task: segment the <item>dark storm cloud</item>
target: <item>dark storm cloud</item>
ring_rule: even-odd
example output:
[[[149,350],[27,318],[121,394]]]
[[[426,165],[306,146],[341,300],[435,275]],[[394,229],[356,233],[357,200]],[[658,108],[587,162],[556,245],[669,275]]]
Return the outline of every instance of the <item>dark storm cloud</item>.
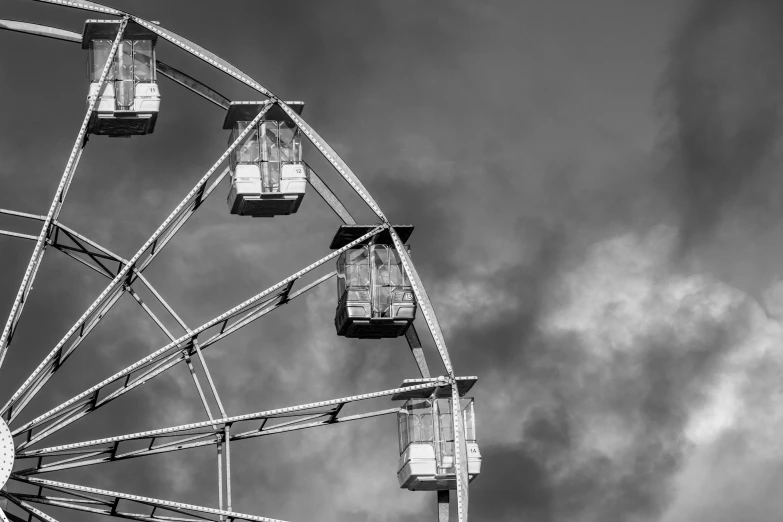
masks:
[[[745,217],[752,216],[757,225],[779,216],[777,170],[768,166],[781,130],[781,103],[783,99],[783,36],[779,30],[783,20],[783,2],[763,0],[718,0],[696,2],[689,16],[673,40],[670,51],[671,59],[665,86],[673,133],[672,144],[675,154],[671,169],[673,195],[683,219],[683,242],[686,247],[692,242],[697,243],[710,236],[721,219],[740,210]]]
[[[533,324],[495,324],[497,339],[516,339],[517,352],[505,354],[504,388],[494,388],[494,394],[511,393],[523,402],[517,406],[525,412],[515,444],[490,445],[483,454],[485,467],[504,471],[485,475],[472,488],[475,514],[494,520],[578,520],[591,521],[660,520],[674,495],[673,480],[682,467],[691,445],[685,434],[692,410],[704,403],[705,391],[715,384],[723,359],[747,333],[747,309],[741,299],[714,317],[700,309],[693,299],[722,299],[709,282],[666,276],[657,284],[655,271],[669,272],[667,259],[632,276],[633,262],[626,252],[613,248],[589,255],[582,268],[563,279],[566,270],[547,286],[561,289],[547,298],[540,308],[543,315]],[[629,326],[631,338],[626,340],[622,324],[635,315],[624,308],[623,287],[636,288],[632,280],[640,276],[653,294],[642,298],[646,326]],[[572,290],[578,279],[601,279],[605,273],[609,287],[601,290],[599,282]],[[602,323],[597,329],[610,332],[594,341],[588,333],[591,323]],[[651,245],[631,240],[626,247],[644,252]],[[555,329],[544,326],[552,321],[551,313],[563,315]],[[484,375],[492,371],[485,360]],[[585,330],[575,325],[586,319]],[[485,397],[483,410],[493,398]],[[688,299],[680,297],[687,287]],[[519,388],[517,395],[509,387]]]
[[[583,309],[618,307],[611,296],[573,296],[559,300],[563,278],[588,263],[594,271],[577,277],[636,282],[611,262],[629,258],[627,251],[590,258],[590,246],[666,218],[666,205],[655,199],[658,183],[649,150],[657,129],[647,110],[660,59],[656,45],[666,39],[671,6],[658,3],[652,11],[624,2],[605,0],[596,3],[546,2],[361,4],[342,2],[249,4],[193,9],[194,2],[166,3],[142,13],[214,50],[286,98],[307,101],[306,118],[345,158],[394,222],[414,224],[413,256],[444,327],[457,373],[481,376],[475,390],[485,471],[472,486],[471,515],[481,521],[656,520],[669,499],[671,479],[682,466],[686,420],[735,337],[733,316],[713,318],[694,304],[670,302],[652,326],[603,360],[584,332],[545,332],[541,325],[574,300]],[[235,444],[235,509],[292,520],[407,520],[434,511],[434,497],[397,490],[395,422],[393,418]],[[205,352],[231,415],[397,386],[402,378],[418,376],[404,342],[345,341],[333,335],[334,289],[332,282]],[[136,140],[91,140],[64,214],[79,228],[129,257],[221,152],[226,140],[219,112],[162,80],[164,110],[154,136]],[[223,185],[150,268],[150,279],[193,328],[322,256],[338,222],[312,192],[297,215],[260,222],[227,216]],[[693,35],[710,32],[694,21],[675,46],[674,73],[677,101],[706,85],[718,92],[693,108],[681,103],[689,163],[708,167],[685,175],[689,206],[715,211],[703,180],[711,167],[740,163],[728,150],[732,130],[714,136],[704,117],[736,92],[723,86],[720,65],[689,69]],[[69,475],[71,480],[156,496],[215,505],[214,453],[183,453],[178,457]],[[56,404],[164,343],[133,305],[112,312],[115,322],[94,333],[81,358],[68,361],[76,374],[46,400]],[[187,373],[181,367],[175,375],[160,377],[99,414],[100,433],[115,434],[205,418]],[[85,95],[82,74],[67,77],[64,64],[83,59],[77,50],[56,55],[50,75],[63,78],[63,111],[46,131],[56,146],[46,180],[19,181],[16,168],[0,171],[18,190],[0,194],[1,207],[34,190],[34,209],[46,205]],[[723,126],[768,139],[778,124],[774,117],[754,131],[757,98],[773,104],[771,89],[754,87],[735,95],[748,110],[727,113]],[[205,81],[234,100],[257,97],[162,44],[159,57],[192,73],[204,71]],[[77,293],[89,303],[98,289],[46,287],[59,274],[49,273],[36,286],[41,315],[60,316],[52,304]],[[591,446],[591,418],[612,420],[626,436],[621,454]],[[49,347],[71,323],[59,319],[50,332],[31,331],[18,341]],[[354,210],[357,202],[334,172],[321,173]],[[666,282],[668,261],[665,257],[642,278]],[[434,373],[439,365],[422,321],[418,322]],[[94,432],[76,423],[67,440],[85,439]],[[740,183],[727,181],[716,191],[726,202]],[[654,257],[657,246],[638,240],[629,247]],[[25,260],[2,253],[2,263],[18,272]],[[21,127],[19,142],[31,141],[41,129]],[[699,325],[695,341],[677,329],[691,322]],[[29,367],[40,354],[14,353]],[[7,147],[1,150],[18,166],[26,162]],[[599,309],[592,317],[597,328],[608,318]],[[375,221],[367,210],[355,211],[359,221]],[[32,119],[44,119],[47,109],[35,107]],[[16,79],[5,88],[21,90],[27,84]],[[9,296],[18,277],[1,286]],[[634,300],[618,288],[616,300]],[[623,316],[633,326],[642,317]],[[29,49],[45,57],[47,47]],[[115,4],[134,11],[130,1]]]

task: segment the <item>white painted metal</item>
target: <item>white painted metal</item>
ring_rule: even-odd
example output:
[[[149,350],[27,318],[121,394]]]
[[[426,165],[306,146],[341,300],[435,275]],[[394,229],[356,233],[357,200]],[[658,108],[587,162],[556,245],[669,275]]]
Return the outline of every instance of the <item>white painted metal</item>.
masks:
[[[259,113],[244,132],[240,134],[232,144],[220,157],[156,231],[144,244],[123,269],[119,272],[115,278],[74,325],[60,342],[45,358],[14,394],[9,402],[13,404],[26,389],[30,387],[34,380],[58,354],[67,341],[79,328],[95,309],[99,307],[114,289],[119,286],[130,270],[148,249],[150,249],[160,236],[167,230],[169,226],[194,199],[204,189],[207,182],[218,168],[225,162],[229,155],[242,141],[252,128],[263,116],[271,106],[267,105]],[[5,413],[5,408],[0,414]]]
[[[235,520],[240,520],[264,522],[284,522],[282,520],[215,509],[188,504],[116,492],[55,481],[37,478],[27,478],[22,480],[31,484],[50,488],[58,491],[73,492],[79,492],[109,497],[115,499],[125,500],[176,511],[186,511],[227,516]]]
[[[123,370],[27,423],[13,432],[15,436],[32,429],[46,420],[62,412],[67,411],[70,406],[79,406],[81,401],[85,399],[90,402],[94,394],[110,384],[151,362],[160,356],[191,341],[200,333],[230,318],[276,291],[280,290],[289,283],[336,257],[344,251],[385,229],[385,226],[379,226],[370,232],[341,248],[333,251],[328,255],[241,304],[233,308],[160,349],[145,357]],[[19,450],[33,443],[43,439],[43,436],[39,435],[29,441],[20,445]]]
[[[80,344],[118,300],[127,285],[131,284],[138,276],[148,288],[152,288],[141,274],[192,215],[198,207],[199,201],[203,202],[228,174],[229,169],[225,168],[207,188],[199,198],[193,197],[190,202],[159,236],[153,241],[151,250],[138,269],[129,262],[115,255],[86,238],[57,223],[58,227],[65,230],[104,254],[121,263],[123,269],[128,268],[132,273],[126,280],[126,285],[116,285],[112,291],[101,299],[103,304],[84,314],[85,319],[75,325],[58,344],[48,358],[34,371],[35,377],[31,384],[25,387],[21,394],[17,393],[0,410],[0,415],[6,414],[12,422],[47,381],[62,366],[69,356]],[[37,219],[37,216],[0,209],[2,213]],[[66,350],[65,345],[70,338],[75,338]],[[170,307],[163,305],[170,311]]]
[[[454,435],[455,453],[455,463],[457,483],[458,522],[467,521],[468,515],[468,485],[469,481],[468,476],[467,453],[465,437],[465,433],[463,429],[459,392],[456,385],[452,387],[452,416]]]
[[[432,388],[436,386],[445,386],[449,382],[436,380],[428,383],[410,387],[379,391],[341,398],[294,406],[206,421],[159,429],[77,443],[69,444],[38,450],[29,450],[23,453],[29,456],[42,456],[50,453],[118,442],[143,439],[186,432],[201,428],[209,428],[213,426],[224,426],[228,424],[251,420],[259,420],[305,411],[316,408],[331,407],[348,403],[393,395],[401,391],[408,391],[418,389]]]
[[[8,427],[2,419],[0,419],[0,490],[4,487],[11,474],[13,468],[15,457],[14,442]]]
[[[58,522],[58,520],[42,512],[34,507],[28,503],[20,499],[14,495],[6,494],[6,498],[8,498],[12,502],[23,509],[26,512],[32,515],[29,520],[32,520],[32,516],[36,517],[40,520],[47,522]]]
[[[118,16],[122,16],[124,13],[116,9],[105,6],[97,3],[84,0],[32,0],[39,2],[59,5],[67,7],[71,7]]]
[[[58,187],[38,238],[32,256],[25,272],[5,326],[0,337],[0,368],[3,363],[15,329],[23,311],[25,302],[30,292],[45,252],[47,238],[51,231],[51,225],[58,217],[84,147],[87,127],[94,110],[96,104],[100,99],[106,84],[106,79],[129,19],[124,18],[120,25],[115,39],[99,79],[96,94],[90,101]]]
[[[15,430],[15,434],[28,433],[28,440],[17,447],[16,451],[27,456],[36,451],[28,447],[92,411],[100,404],[105,404],[196,353],[201,357],[197,337],[200,332],[222,323],[221,332],[201,344],[202,349],[284,304],[291,299],[335,274],[331,274],[290,296],[291,285],[304,274],[340,253],[340,249],[192,332],[153,290],[159,300],[178,321],[187,334],[85,392]],[[3,408],[2,413],[15,418],[84,338],[81,333],[66,351],[65,344],[80,328],[88,334],[128,286],[130,295],[139,297],[129,286],[134,279],[143,279],[141,272],[173,236],[223,177],[226,171],[207,189],[206,184],[215,170],[244,136],[240,136],[213,167],[132,259],[121,263],[115,275],[83,246],[80,252],[90,257],[91,263],[66,250],[62,251],[108,277],[114,276],[113,281]],[[227,417],[221,406],[222,418],[190,425],[143,433],[152,438],[149,450],[139,450],[128,453],[127,457],[171,450],[174,442],[153,447],[155,436],[207,428],[208,432],[192,437],[194,446],[217,443],[213,428],[221,427],[226,441],[235,440],[393,413],[396,409],[338,418],[341,407],[348,402],[413,389],[408,387],[242,416]],[[346,248],[389,226],[389,221],[359,179],[320,135],[278,97],[241,71],[219,57],[184,38],[153,23],[115,9],[84,0],[33,0],[126,17],[132,20],[279,103],[301,130],[381,220],[379,227]],[[229,511],[218,510],[21,476],[12,479],[79,496],[87,493],[111,497],[99,502],[102,507],[94,512],[116,517],[151,521],[165,519],[154,514],[157,508],[202,515],[219,515],[221,520],[273,520],[230,512],[230,485],[229,490]],[[415,293],[448,375],[417,386],[423,387],[454,385],[454,373],[441,329],[418,274],[395,232],[390,230],[395,246],[402,256],[404,269],[413,283]],[[459,522],[467,522],[467,457],[459,415],[454,415],[458,490]],[[236,434],[228,433],[232,423],[256,419],[267,420],[314,408],[332,408],[326,411],[266,428]],[[55,520],[33,507],[27,502],[60,505],[39,491],[38,495],[4,495],[30,515],[43,520]],[[181,78],[174,80],[220,106],[227,100],[180,72]],[[73,35],[10,24],[0,24],[0,29],[8,29],[73,41]],[[347,212],[319,178],[320,193],[344,221],[353,220]],[[116,508],[121,499],[154,507],[151,514],[121,513]],[[416,334],[408,340],[423,376],[430,375]],[[124,377],[125,385],[99,401],[99,394],[103,387]],[[116,459],[118,439],[107,456],[92,460],[98,463]],[[460,412],[458,387],[451,386],[455,411]],[[439,496],[439,517],[448,516],[448,496],[444,507]],[[93,450],[61,447],[53,455],[75,450],[81,452]],[[206,366],[205,370],[216,400],[221,404]],[[62,507],[84,510],[82,505],[66,502]],[[40,472],[53,471],[52,467],[39,463]],[[85,456],[105,455],[106,451],[99,449]],[[67,469],[69,458],[59,462],[60,469]],[[76,459],[73,463],[80,466],[94,463]],[[0,232],[6,235],[28,238],[23,234]],[[0,343],[0,364],[4,354]],[[143,372],[131,382],[131,375]],[[140,261],[146,251],[149,256]],[[33,429],[43,429],[33,435]],[[151,315],[162,328],[162,323]]]

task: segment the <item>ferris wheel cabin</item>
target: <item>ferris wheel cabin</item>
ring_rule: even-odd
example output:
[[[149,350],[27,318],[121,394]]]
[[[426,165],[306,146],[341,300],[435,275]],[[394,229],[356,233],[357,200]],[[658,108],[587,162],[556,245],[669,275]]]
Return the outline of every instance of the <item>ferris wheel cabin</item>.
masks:
[[[403,335],[414,321],[417,307],[411,284],[387,229],[374,237],[345,251],[338,257],[337,270],[338,303],[336,311],[335,324],[338,335],[353,338],[371,339],[394,338]],[[376,225],[344,225],[339,228],[330,245],[330,249],[339,249],[371,231]],[[413,226],[394,226],[403,243],[407,242],[413,230]]]
[[[400,457],[398,463],[398,481],[401,488],[416,491],[453,490],[457,487],[455,451],[457,451],[455,442],[452,415],[451,386],[433,389],[429,388],[394,394],[391,400],[406,401],[398,413],[398,428]],[[474,400],[463,395],[478,381],[473,377],[456,379],[460,398],[460,413],[462,417],[463,437],[466,442],[468,479],[470,483],[480,474],[481,458],[477,442]],[[426,379],[406,379],[400,387],[406,387],[426,383]]]
[[[129,21],[106,78],[106,86],[88,124],[88,133],[116,137],[151,134],[154,130],[160,103],[160,94],[156,79],[155,48],[158,35],[138,24]],[[98,95],[100,78],[120,26],[120,20],[87,20],[82,37],[82,48],[89,50],[88,73],[90,84],[88,102]]]
[[[255,127],[246,136],[243,142],[234,149],[229,158],[231,175],[231,188],[227,199],[231,214],[256,217],[271,217],[296,213],[304,197],[307,183],[307,171],[302,159],[301,135],[299,129],[284,110],[274,101],[260,102],[234,102],[230,105],[222,128],[231,130],[229,144],[234,142],[267,104],[273,104]],[[304,106],[303,102],[285,102],[300,115]]]

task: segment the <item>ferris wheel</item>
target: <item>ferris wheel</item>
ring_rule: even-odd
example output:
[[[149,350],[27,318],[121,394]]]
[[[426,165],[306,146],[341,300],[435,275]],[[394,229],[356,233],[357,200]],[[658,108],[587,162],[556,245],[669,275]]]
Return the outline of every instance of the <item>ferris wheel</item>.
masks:
[[[304,102],[284,100],[220,57],[158,24],[116,9],[84,0],[31,0],[91,12],[103,18],[87,20],[81,33],[22,21],[0,19],[1,29],[80,44],[89,59],[87,108],[47,215],[0,209],[0,213],[40,222],[40,235],[0,230],[0,234],[35,244],[0,337],[0,372],[7,372],[6,354],[22,347],[13,342],[28,299],[45,253],[55,249],[104,277],[108,284],[10,397],[0,397],[0,521],[56,521],[47,507],[141,521],[275,521],[260,514],[239,513],[232,509],[231,448],[235,444],[264,444],[251,439],[390,415],[395,415],[400,455],[396,471],[400,487],[415,492],[436,492],[439,522],[449,521],[449,491],[456,491],[457,521],[468,521],[468,484],[481,473],[473,399],[466,396],[478,378],[456,375],[437,318],[407,247],[414,227],[392,224],[352,170],[303,117]],[[420,373],[390,390],[356,390],[355,395],[228,415],[202,351],[328,281],[337,288],[336,309],[321,312],[334,315],[335,336],[363,339],[405,338]],[[165,114],[166,104],[157,84],[160,76],[224,109],[228,146],[130,259],[123,258],[58,220],[89,135],[153,140],[158,114]],[[226,195],[225,212],[240,219],[284,217],[306,209],[308,190],[323,199],[338,217],[328,253],[255,295],[198,326],[186,324],[143,273],[212,193]],[[21,415],[56,373],[69,371],[68,359],[125,294],[148,314],[171,342],[97,382],[84,382],[83,391],[28,420]],[[159,457],[179,451],[201,451],[216,447],[218,506],[202,506],[102,489],[46,477],[90,466],[98,476],[112,462]],[[182,363],[187,365],[206,417],[204,421],[53,445],[51,437],[135,389]],[[158,60],[157,44],[164,40],[260,93],[261,101],[231,101],[198,80]],[[306,160],[306,152],[321,154],[378,218],[374,223],[360,225]],[[427,325],[446,374],[432,377],[414,322],[417,316]],[[140,295],[139,286],[178,324],[183,333],[171,332]],[[381,398],[396,402],[381,410],[351,413],[352,406]],[[315,269],[334,262],[335,270],[322,277],[313,277]],[[93,147],[101,147],[101,139],[92,139]]]

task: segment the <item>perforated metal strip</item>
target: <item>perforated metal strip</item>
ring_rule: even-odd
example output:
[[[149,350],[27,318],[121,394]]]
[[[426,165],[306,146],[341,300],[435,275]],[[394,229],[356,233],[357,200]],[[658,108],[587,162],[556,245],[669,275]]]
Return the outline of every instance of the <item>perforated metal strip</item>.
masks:
[[[457,485],[457,492],[458,522],[468,522],[468,502],[469,490],[468,486],[469,480],[467,468],[467,452],[464,427],[463,422],[458,387],[455,383],[452,387],[452,418],[454,434],[455,452],[455,462]]]
[[[410,258],[410,256],[393,227],[389,227],[389,231],[400,257],[403,267],[411,282],[412,288],[425,320],[428,325],[445,368],[450,377],[454,377],[454,372],[440,326],[431,303],[427,295],[422,282]]]
[[[81,34],[53,27],[12,20],[0,19],[0,29],[31,34],[76,43],[81,43],[82,39]]]
[[[26,502],[19,499],[15,496],[11,494],[3,492],[0,493],[12,502],[27,512],[35,516],[40,520],[48,522],[58,522],[58,520],[46,514],[35,508]]]
[[[390,224],[383,212],[358,178],[342,159],[310,125],[305,120],[286,104],[278,100],[278,103],[289,116],[325,158],[332,165],[379,218],[384,222]]]
[[[125,15],[122,11],[109,7],[93,2],[85,0],[32,0],[34,1],[44,3],[59,5],[69,7],[119,16]]]
[[[89,308],[67,333],[54,349],[45,358],[14,394],[8,404],[13,404],[51,360],[57,355],[67,341],[77,330],[96,308],[101,305],[104,300],[124,279],[130,270],[166,229],[171,222],[175,219],[191,200],[201,189],[234,149],[243,141],[246,136],[270,108],[271,104],[265,106],[248,126],[222,155],[153,234],[123,268]]]
[[[381,220],[385,225],[390,223],[380,208],[358,178],[341,158],[311,126],[279,97],[243,72],[218,56],[175,33],[130,14],[131,19],[167,40],[261,93],[275,100],[292,119],[308,138]],[[393,234],[397,248],[407,260],[403,263],[410,280],[418,282],[414,289],[424,316],[445,366],[450,376],[454,375],[443,334],[423,285],[409,257],[403,251],[399,237]]]
[[[200,506],[123,493],[82,486],[61,482],[31,477],[27,478],[19,477],[18,480],[45,487],[67,492],[72,491],[99,495],[116,499],[122,499],[165,509],[180,510],[204,513],[229,517],[229,520],[242,520],[262,522],[283,522],[281,520],[204,507]]]
[[[128,367],[31,421],[23,426],[13,431],[14,436],[24,432],[81,400],[91,395],[102,388],[153,360],[164,353],[188,342],[202,332],[216,325],[233,316],[249,305],[262,299],[285,286],[291,281],[298,279],[303,274],[310,271],[336,257],[344,251],[382,231],[386,226],[382,225],[343,247],[285,279],[261,293],[235,307],[221,315],[195,329],[182,337],[145,357]],[[247,128],[252,128],[253,124]]]
[[[311,409],[333,406],[392,395],[402,392],[406,392],[448,385],[447,381],[429,380],[425,383],[418,385],[379,391],[323,401],[253,413],[159,429],[112,437],[33,450],[25,451],[26,456],[43,456],[49,453],[117,442],[155,437],[207,427],[216,426],[250,420],[256,420],[294,413]]]
[[[242,82],[266,96],[277,100],[279,98],[239,69],[218,56],[189,40],[177,34],[162,27],[130,14],[132,20],[170,42],[218,69]]]
[[[288,115],[296,125],[371,209],[381,221],[388,225],[389,221],[378,205],[358,178],[342,159],[310,125],[298,114],[279,98],[244,73],[214,55],[212,59],[205,57],[204,50],[196,51],[193,43],[185,44],[187,40],[145,21],[146,27],[191,53],[226,72],[249,86],[274,99]],[[426,321],[431,332],[448,374],[453,377],[454,373],[447,350],[443,334],[420,278],[406,252],[401,255],[407,259],[403,264],[407,273],[412,281],[417,281],[414,290]],[[394,232],[395,247],[403,253],[402,244]],[[143,25],[141,19],[133,18],[139,23]]]
[[[108,72],[111,67],[125,28],[128,22],[127,17],[121,23],[99,80],[99,90],[96,96],[90,99],[87,110],[53,200],[39,235],[32,255],[24,275],[6,324],[0,338],[0,368],[3,363],[17,325],[23,311],[25,302],[31,290],[46,249],[46,240],[51,230],[52,223],[57,219],[83,150],[85,137],[88,125],[95,107],[103,92]]]
[[[175,33],[137,17],[131,16],[134,21],[167,40],[261,93],[277,101],[280,105],[324,156],[355,190],[365,202],[382,221],[389,223],[380,208],[359,180],[342,159],[311,126],[294,111],[279,97],[253,79],[248,75],[218,56]]]

